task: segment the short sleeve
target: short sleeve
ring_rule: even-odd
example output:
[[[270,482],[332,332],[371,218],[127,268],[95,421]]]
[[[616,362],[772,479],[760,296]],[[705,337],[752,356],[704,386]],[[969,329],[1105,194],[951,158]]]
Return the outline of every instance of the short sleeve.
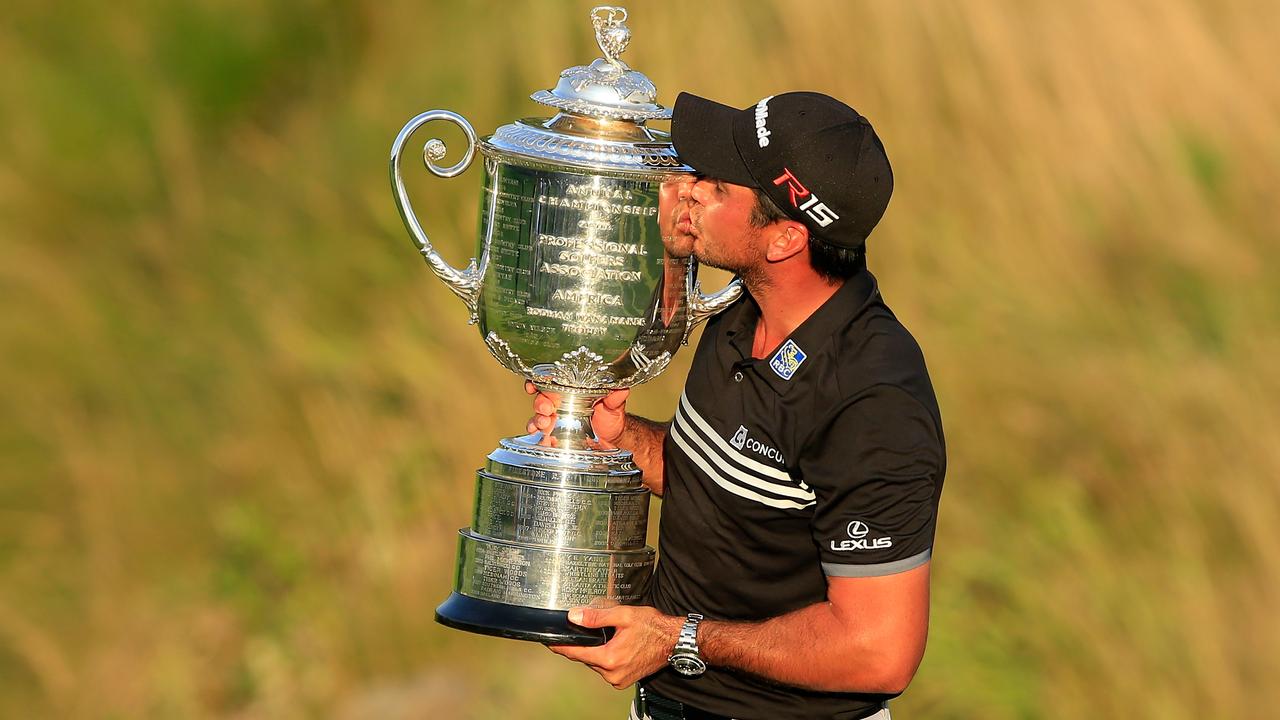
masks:
[[[937,509],[945,467],[945,451],[938,422],[922,403],[900,388],[880,384],[864,391],[833,413],[807,440],[799,463],[804,482],[815,490],[816,504],[811,526],[825,575],[843,577],[869,577],[899,573],[924,564],[931,557]]]

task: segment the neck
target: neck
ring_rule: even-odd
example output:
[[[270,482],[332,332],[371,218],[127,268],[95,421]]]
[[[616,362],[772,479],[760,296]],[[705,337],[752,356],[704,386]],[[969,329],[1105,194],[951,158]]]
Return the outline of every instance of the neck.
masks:
[[[803,277],[771,278],[769,282],[748,283],[747,286],[760,309],[753,344],[753,356],[757,358],[767,357],[797,328],[833,295],[841,288],[845,281],[830,283],[814,273],[810,272]]]

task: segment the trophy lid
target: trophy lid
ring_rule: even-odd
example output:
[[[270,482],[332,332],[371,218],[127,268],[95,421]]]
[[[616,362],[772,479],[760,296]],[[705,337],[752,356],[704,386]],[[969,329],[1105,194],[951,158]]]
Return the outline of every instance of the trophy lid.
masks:
[[[605,56],[586,66],[575,66],[563,71],[555,88],[532,93],[531,99],[562,111],[553,118],[526,118],[501,127],[478,143],[485,155],[558,169],[562,167],[646,177],[693,172],[676,155],[668,133],[644,126],[648,119],[670,119],[672,111],[656,102],[656,86],[644,75],[630,68],[618,58],[630,41],[630,31],[625,24],[627,12],[621,7],[602,6],[592,9],[591,16],[598,43]]]
[[[604,56],[585,66],[574,66],[563,71],[553,90],[540,90],[530,95],[533,100],[546,105],[577,114],[601,118],[642,122],[651,119],[670,119],[672,111],[656,102],[657,93],[655,85],[644,74],[632,69],[619,58],[630,42],[631,33],[625,22],[628,15],[625,7],[599,6],[590,11],[596,40]]]

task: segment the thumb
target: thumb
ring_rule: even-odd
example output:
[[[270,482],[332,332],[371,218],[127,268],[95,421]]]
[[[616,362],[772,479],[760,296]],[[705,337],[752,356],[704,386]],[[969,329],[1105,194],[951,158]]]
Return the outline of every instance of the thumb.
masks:
[[[630,393],[630,388],[615,390],[610,392],[599,401],[602,406],[609,410],[615,411],[624,407]]]
[[[621,618],[617,617],[622,607],[606,608],[576,607],[568,610],[568,619],[573,623],[583,627],[592,628],[612,627],[618,625]]]

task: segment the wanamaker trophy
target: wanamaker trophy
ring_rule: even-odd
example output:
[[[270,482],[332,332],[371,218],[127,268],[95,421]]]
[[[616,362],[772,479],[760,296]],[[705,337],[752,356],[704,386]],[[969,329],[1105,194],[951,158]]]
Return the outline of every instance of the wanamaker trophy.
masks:
[[[454,591],[435,611],[440,624],[472,632],[557,644],[597,645],[607,640],[605,630],[578,627],[567,620],[567,608],[602,599],[623,604],[640,602],[652,573],[656,553],[646,542],[649,496],[629,451],[599,448],[589,424],[592,404],[611,390],[634,386],[658,376],[697,323],[731,304],[742,292],[736,280],[711,297],[702,295],[696,283],[696,262],[674,233],[677,187],[693,173],[675,154],[668,134],[645,126],[648,121],[670,119],[670,109],[657,104],[654,83],[619,59],[631,39],[624,8],[596,7],[590,14],[603,58],[564,70],[554,88],[533,93],[530,98],[557,111],[552,118],[524,118],[480,139],[463,116],[444,110],[425,111],[408,122],[393,143],[389,168],[396,202],[408,231],[432,270],[463,300],[491,355],[507,369],[562,397],[551,445],[541,432],[503,439],[477,472],[472,526],[460,530]],[[438,138],[425,143],[423,157],[429,172],[446,179],[463,173],[479,148],[484,174],[476,260],[460,271],[437,254],[412,209],[401,174],[401,157],[412,134],[434,119],[453,122],[466,134],[467,148],[456,165],[441,167],[447,148]]]

